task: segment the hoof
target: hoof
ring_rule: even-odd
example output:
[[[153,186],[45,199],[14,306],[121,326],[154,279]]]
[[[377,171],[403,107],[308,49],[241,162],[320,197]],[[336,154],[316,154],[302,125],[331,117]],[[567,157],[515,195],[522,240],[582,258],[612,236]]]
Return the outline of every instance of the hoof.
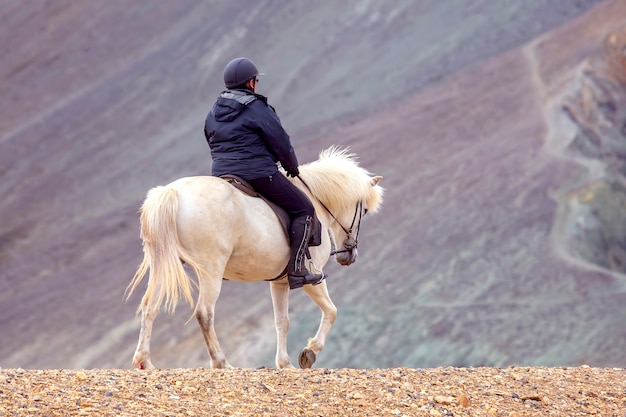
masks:
[[[300,353],[299,358],[299,364],[302,369],[307,369],[312,367],[316,360],[316,355],[312,350],[308,349],[305,349]]]
[[[132,365],[140,370],[154,369],[155,368],[149,360],[145,361],[133,361]]]

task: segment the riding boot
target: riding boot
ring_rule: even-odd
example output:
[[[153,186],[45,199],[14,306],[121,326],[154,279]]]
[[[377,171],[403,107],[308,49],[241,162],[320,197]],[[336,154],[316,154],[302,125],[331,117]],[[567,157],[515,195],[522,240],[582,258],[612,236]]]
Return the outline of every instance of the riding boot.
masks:
[[[307,284],[319,284],[325,276],[322,274],[315,274],[308,271],[305,265],[305,259],[308,249],[308,244],[311,232],[312,224],[312,216],[303,216],[293,220],[291,228],[290,243],[291,255],[288,266],[288,278],[290,289],[295,289]]]

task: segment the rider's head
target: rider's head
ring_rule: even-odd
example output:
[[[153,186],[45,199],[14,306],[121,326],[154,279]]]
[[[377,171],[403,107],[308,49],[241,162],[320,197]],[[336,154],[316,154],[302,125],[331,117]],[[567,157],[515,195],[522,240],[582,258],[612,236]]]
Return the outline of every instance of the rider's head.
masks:
[[[249,59],[242,57],[231,60],[224,69],[224,83],[226,87],[230,89],[235,88],[248,88],[254,91],[256,91],[257,77],[264,74],[259,72],[255,64]]]

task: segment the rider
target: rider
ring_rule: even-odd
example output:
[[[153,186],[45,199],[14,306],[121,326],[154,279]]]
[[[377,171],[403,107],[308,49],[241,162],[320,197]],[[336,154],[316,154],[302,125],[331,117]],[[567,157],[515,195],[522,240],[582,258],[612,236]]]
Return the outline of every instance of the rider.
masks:
[[[218,176],[229,174],[239,176],[251,184],[256,191],[288,212],[292,221],[289,238],[291,254],[287,270],[290,289],[299,288],[306,284],[317,284],[324,278],[323,274],[310,273],[304,264],[313,221],[314,208],[308,197],[279,172],[277,165],[278,161],[289,176],[294,177],[299,175],[298,161],[288,135],[284,129],[273,107],[267,103],[267,97],[256,93],[258,82],[258,77],[262,75],[250,59],[241,57],[229,61],[224,70],[224,82],[226,89],[220,94],[206,118],[204,130],[205,136],[210,147],[213,162],[211,175]]]

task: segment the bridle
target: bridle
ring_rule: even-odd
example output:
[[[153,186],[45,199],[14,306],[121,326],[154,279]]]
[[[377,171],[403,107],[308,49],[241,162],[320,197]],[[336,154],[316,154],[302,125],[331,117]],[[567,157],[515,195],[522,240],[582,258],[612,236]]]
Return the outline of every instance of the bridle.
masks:
[[[343,245],[345,249],[337,250],[332,250],[330,254],[331,256],[339,253],[349,252],[356,248],[358,243],[358,234],[360,230],[360,226],[363,216],[363,202],[359,201],[356,205],[354,215],[351,224],[349,228],[344,227],[341,223],[324,203],[315,197],[312,191],[306,182],[298,175],[298,179],[302,182],[309,192],[335,221],[342,229],[346,235]],[[352,238],[352,234],[356,223],[356,234]],[[358,223],[357,220],[357,214],[358,216]]]

